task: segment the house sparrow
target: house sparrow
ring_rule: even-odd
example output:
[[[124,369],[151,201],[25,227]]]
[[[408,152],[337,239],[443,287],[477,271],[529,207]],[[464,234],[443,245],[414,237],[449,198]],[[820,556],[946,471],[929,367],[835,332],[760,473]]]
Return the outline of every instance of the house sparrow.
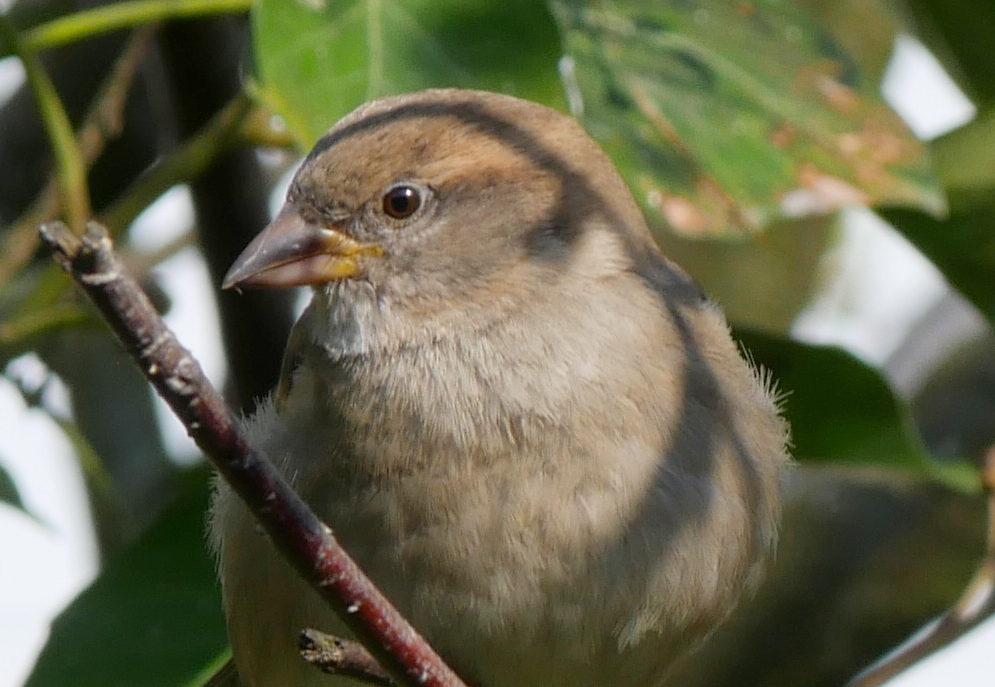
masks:
[[[370,102],[341,120],[310,152],[292,182],[282,211],[233,264],[223,286],[314,286],[314,298],[291,332],[279,391],[246,423],[251,440],[271,457],[377,585],[466,681],[482,687],[634,686],[663,684],[675,660],[688,654],[758,580],[775,542],[779,515],[779,469],[786,464],[786,431],[767,383],[744,361],[719,310],[683,271],[661,255],[629,190],[607,157],[572,118],[535,104],[499,94],[459,90],[433,90]],[[336,616],[276,552],[237,497],[220,482],[211,519],[235,664],[245,687],[329,686],[349,681],[323,674],[299,658],[294,640],[304,627],[348,634]]]

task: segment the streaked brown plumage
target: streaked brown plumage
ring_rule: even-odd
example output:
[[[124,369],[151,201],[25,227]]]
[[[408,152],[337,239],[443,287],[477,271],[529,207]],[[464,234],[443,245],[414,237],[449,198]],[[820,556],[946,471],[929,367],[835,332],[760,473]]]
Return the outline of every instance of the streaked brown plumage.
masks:
[[[365,570],[462,676],[480,687],[628,686],[664,684],[668,668],[717,624],[756,581],[774,544],[779,513],[778,471],[786,462],[786,432],[768,388],[742,358],[719,311],[681,270],[661,256],[630,193],[609,160],[571,118],[537,105],[498,94],[438,89],[369,103],[342,120],[317,145],[297,173],[280,217],[250,246],[229,273],[227,285],[315,285],[315,296],[290,337],[280,392],[247,423],[252,437],[283,469]],[[212,520],[236,664],[246,687],[337,684],[298,659],[294,638],[304,626],[342,633],[338,620],[275,553],[236,498],[221,485]]]

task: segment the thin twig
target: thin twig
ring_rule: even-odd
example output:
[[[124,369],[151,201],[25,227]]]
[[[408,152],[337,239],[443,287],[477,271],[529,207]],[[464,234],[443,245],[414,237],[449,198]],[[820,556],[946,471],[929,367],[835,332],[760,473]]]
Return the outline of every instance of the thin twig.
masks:
[[[236,13],[248,11],[254,0],[136,0],[138,1],[113,3],[104,6],[71,14],[42,24],[26,32],[23,38],[23,45],[34,51],[48,49],[88,38],[100,34],[153,22],[223,13]]]
[[[16,353],[25,350],[37,338],[56,329],[78,326],[95,319],[90,313],[78,304],[69,303],[67,304],[58,304],[42,309],[34,309],[8,317],[0,323],[0,346],[5,348],[16,347]],[[9,356],[15,351],[7,350],[3,352]]]
[[[268,109],[258,104],[245,119],[242,125],[241,132],[242,137],[249,143],[259,146],[286,148],[293,148],[296,142],[287,127],[278,128],[273,125],[274,114]]]
[[[76,140],[85,168],[89,169],[103,151],[108,141],[118,137],[124,126],[123,113],[134,77],[142,60],[147,53],[156,30],[156,25],[148,25],[137,30],[131,35],[124,49],[105,80],[78,130]],[[59,174],[53,173],[46,185],[32,204],[4,235],[0,248],[0,288],[32,258],[39,240],[37,226],[56,217],[60,211]]]
[[[338,544],[330,529],[315,516],[269,461],[249,443],[236,424],[233,414],[206,379],[197,361],[176,341],[136,282],[125,274],[113,250],[107,229],[92,221],[83,237],[77,237],[60,222],[52,222],[39,228],[44,242],[52,249],[59,264],[78,281],[151,383],[184,424],[189,434],[256,516],[276,546],[310,584],[329,602],[343,621],[401,686],[418,687],[466,687],[462,682],[380,592]]]
[[[301,632],[298,642],[298,648],[304,660],[326,673],[343,675],[384,687],[395,687],[394,682],[362,644],[309,628]]]
[[[174,185],[192,180],[207,168],[219,153],[240,140],[239,134],[243,121],[252,112],[253,106],[248,96],[242,92],[220,111],[199,131],[179,148],[147,170],[126,193],[101,215],[100,220],[116,235],[122,231],[149,205],[163,193]]]
[[[185,249],[197,245],[196,236],[196,231],[190,229],[161,247],[147,252],[121,251],[120,258],[127,272],[139,280],[143,279],[151,269]]]
[[[34,50],[22,42],[15,29],[0,14],[0,32],[20,59],[24,67],[27,81],[33,93],[51,146],[56,160],[64,210],[70,226],[80,234],[91,215],[89,192],[87,185],[86,170],[70,119],[52,82]]]
[[[968,632],[995,612],[995,446],[986,452],[980,477],[986,491],[988,526],[986,551],[972,579],[961,596],[951,609],[894,651],[858,675],[848,683],[846,687],[877,687],[920,660],[949,644]]]

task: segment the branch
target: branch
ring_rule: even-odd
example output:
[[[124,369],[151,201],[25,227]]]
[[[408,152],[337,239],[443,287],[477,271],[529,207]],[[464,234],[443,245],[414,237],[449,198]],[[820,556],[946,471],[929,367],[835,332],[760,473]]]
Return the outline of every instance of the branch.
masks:
[[[384,687],[395,687],[395,683],[363,645],[357,642],[327,634],[313,629],[306,629],[301,632],[298,642],[298,648],[304,660],[326,673],[343,675]]]
[[[257,105],[243,123],[241,132],[243,139],[252,144],[258,146],[285,148],[293,148],[296,142],[286,126],[278,127],[274,125],[274,114],[266,107],[257,103]]]
[[[168,330],[137,283],[126,275],[113,251],[107,229],[92,221],[83,237],[77,237],[61,222],[43,225],[39,232],[61,266],[77,280],[153,385],[184,424],[190,436],[256,516],[276,546],[310,584],[329,602],[349,629],[357,635],[399,685],[410,687],[467,687],[362,572],[339,545],[330,529],[315,516],[267,459],[249,443],[236,424],[232,413],[204,376],[199,365]]]
[[[845,687],[877,687],[920,660],[944,647],[968,632],[995,612],[995,445],[986,452],[981,473],[981,479],[987,496],[988,525],[986,550],[972,579],[961,596],[952,608],[890,654],[855,677]]]
[[[60,46],[100,34],[153,22],[223,13],[235,13],[248,11],[254,0],[138,0],[130,2],[120,2],[89,10],[81,11],[42,24],[26,32],[22,41],[27,50],[37,51]]]
[[[140,64],[151,44],[157,26],[148,25],[133,33],[93,102],[78,131],[76,141],[84,165],[87,171],[102,153],[108,141],[120,135],[124,125],[123,114],[133,80]],[[0,245],[0,288],[31,259],[37,247],[39,238],[37,226],[56,217],[60,210],[59,176],[54,173],[32,204],[5,234]]]

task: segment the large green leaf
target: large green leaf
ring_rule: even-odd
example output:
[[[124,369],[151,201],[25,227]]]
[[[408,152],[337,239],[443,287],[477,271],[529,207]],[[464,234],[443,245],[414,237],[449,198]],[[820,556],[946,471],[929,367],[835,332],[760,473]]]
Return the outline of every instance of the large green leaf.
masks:
[[[309,147],[332,124],[364,101],[387,95],[438,87],[465,87],[504,92],[556,106],[563,104],[556,68],[561,50],[556,28],[544,5],[534,0],[351,0],[339,1],[261,0],[252,13],[255,55],[265,94],[278,112],[284,116],[301,146]]]
[[[919,33],[946,65],[961,86],[979,106],[985,107],[995,104],[995,43],[991,40],[995,32],[995,3],[976,0],[906,0],[903,5],[912,15]]]
[[[991,205],[976,207],[966,210],[955,210],[947,220],[939,220],[921,212],[900,208],[879,208],[878,212],[907,238],[939,268],[950,283],[978,308],[991,324],[995,325],[995,202]]]
[[[550,0],[573,65],[567,72],[567,84],[573,109],[615,160],[653,222],[685,235],[719,235],[758,229],[777,217],[824,213],[846,205],[890,203],[943,212],[943,197],[932,175],[925,148],[881,99],[877,84],[835,38],[798,4],[781,2],[728,2],[724,0],[689,0],[649,3],[638,0],[595,2],[591,0]]]
[[[903,21],[902,9],[891,0],[794,0],[793,4],[802,7],[842,48],[841,54],[862,73],[862,78],[875,82],[881,80],[892,58],[896,33],[908,30]]]
[[[989,108],[967,125],[933,142],[938,172],[949,194],[951,209],[948,217],[939,219],[913,209],[890,207],[877,208],[878,212],[907,238],[941,270],[948,281],[966,297],[995,325],[995,108]]]
[[[220,595],[213,565],[204,544],[204,515],[207,504],[207,469],[199,469],[190,479],[184,494],[142,538],[109,563],[98,578],[54,622],[51,634],[26,687],[173,687],[195,683],[226,657],[227,645]]]
[[[890,467],[937,479],[960,489],[977,490],[978,482],[975,473],[966,464],[935,461],[929,456],[913,426],[907,406],[893,394],[881,374],[839,347],[808,345],[751,331],[737,331],[736,335],[758,364],[771,371],[784,398],[784,413],[791,426],[793,455],[802,462],[847,464],[857,466]]]

